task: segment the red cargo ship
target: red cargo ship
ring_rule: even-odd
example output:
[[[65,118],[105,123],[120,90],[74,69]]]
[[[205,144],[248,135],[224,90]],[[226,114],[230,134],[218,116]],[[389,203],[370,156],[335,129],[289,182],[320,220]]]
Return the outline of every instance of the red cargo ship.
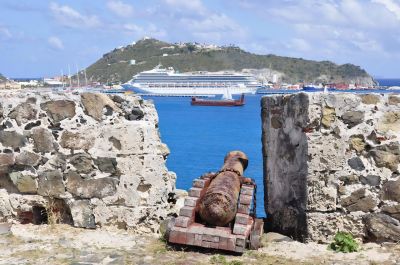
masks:
[[[192,97],[191,104],[191,105],[196,106],[242,106],[245,104],[244,99],[244,94],[242,94],[239,100],[230,99],[212,100],[198,98],[196,97]]]

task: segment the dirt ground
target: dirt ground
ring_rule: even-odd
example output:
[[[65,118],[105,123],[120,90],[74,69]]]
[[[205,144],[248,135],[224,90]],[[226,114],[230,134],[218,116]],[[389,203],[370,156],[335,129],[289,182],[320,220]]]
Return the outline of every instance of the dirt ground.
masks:
[[[65,225],[12,225],[10,233],[0,234],[0,264],[77,264],[158,264],[180,264],[184,265],[197,264],[214,264],[229,265],[252,264],[400,264],[400,244],[387,244],[382,246],[375,244],[365,244],[361,246],[361,251],[349,254],[337,253],[327,249],[327,245],[316,244],[312,243],[304,244],[293,241],[286,237],[272,233],[266,234],[263,240],[264,247],[256,251],[246,251],[242,256],[214,251],[205,251],[201,249],[171,247],[155,236],[139,236],[129,231],[114,229],[108,229],[88,230],[75,228]]]

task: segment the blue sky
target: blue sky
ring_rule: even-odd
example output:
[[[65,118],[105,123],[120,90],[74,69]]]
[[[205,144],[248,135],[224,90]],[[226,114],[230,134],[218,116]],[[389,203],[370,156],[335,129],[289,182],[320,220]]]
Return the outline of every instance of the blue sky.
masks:
[[[330,60],[340,64],[349,62],[359,65],[375,76],[386,77],[400,77],[400,0],[220,0],[86,0],[54,1],[40,0],[0,0],[0,72],[10,77],[33,77],[59,75],[62,69],[66,74],[69,64],[72,70],[88,66],[107,52],[116,47],[129,44],[143,37],[148,36],[171,42],[189,42],[193,41],[212,44],[235,44],[249,51],[262,54],[273,54],[319,60]]]

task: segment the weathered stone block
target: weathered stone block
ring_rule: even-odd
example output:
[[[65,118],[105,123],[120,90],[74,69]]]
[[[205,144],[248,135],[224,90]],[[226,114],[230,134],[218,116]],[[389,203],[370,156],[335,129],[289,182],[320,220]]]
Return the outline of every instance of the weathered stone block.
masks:
[[[391,131],[395,133],[399,133],[400,131],[400,111],[395,112],[391,111],[388,111],[384,113],[382,118],[380,119],[379,120],[377,126],[377,130],[386,133],[389,131]]]
[[[25,146],[27,140],[25,136],[20,134],[15,131],[5,131],[1,130],[0,133],[0,142],[4,147],[19,148]]]
[[[82,93],[81,96],[82,103],[84,107],[85,111],[85,113],[95,119],[95,120],[100,121],[103,119],[103,115],[108,111],[114,111],[119,112],[120,110],[110,98],[109,96],[105,94],[95,93]]]
[[[116,192],[116,188],[118,181],[117,179],[107,177],[95,179],[83,179],[80,175],[75,172],[69,172],[66,177],[67,181],[66,187],[67,191],[76,196],[80,198],[101,198],[112,195]]]
[[[389,105],[399,105],[400,103],[400,97],[395,95],[389,95],[388,102]]]
[[[75,115],[75,104],[73,101],[65,100],[57,100],[55,101],[49,101],[41,104],[41,108],[43,109],[54,123],[57,123],[67,118],[73,118]]]
[[[38,184],[36,179],[37,178],[33,176],[28,174],[23,174],[19,172],[13,172],[9,174],[11,180],[14,184],[20,193],[27,193],[34,194],[36,193],[38,188]]]
[[[76,171],[76,172],[81,173],[87,174],[91,172],[93,170],[92,159],[90,155],[85,153],[80,153],[74,155],[69,158],[69,163],[73,165]]]
[[[361,99],[362,99],[362,103],[369,105],[375,105],[379,103],[381,99],[381,97],[377,95],[371,94],[368,94],[364,95],[360,95]]]
[[[398,203],[396,204],[383,205],[381,208],[381,211],[386,214],[400,221],[400,204]]]
[[[353,192],[350,196],[346,197],[341,200],[341,205],[346,208],[349,212],[358,211],[369,212],[374,210],[378,203],[373,197],[372,195],[368,195],[365,188],[363,188]]]
[[[32,133],[30,137],[32,138],[34,143],[34,147],[37,152],[45,153],[54,151],[54,139],[52,133],[48,130],[44,128],[36,128],[32,130]]]
[[[73,132],[65,130],[62,134],[61,137],[60,145],[64,148],[76,150],[83,149],[83,150],[87,150],[93,147],[94,143],[94,139],[90,135],[86,135],[79,132]]]
[[[41,157],[41,156],[35,153],[27,151],[23,151],[17,155],[15,159],[15,163],[18,165],[29,166],[37,166],[40,161]]]
[[[22,103],[18,105],[9,113],[11,114],[7,115],[12,119],[15,119],[18,125],[20,125],[29,121],[37,118],[38,109],[32,104],[28,103]]]
[[[348,165],[353,169],[357,171],[361,171],[365,169],[364,163],[362,161],[359,157],[354,157],[348,160]]]
[[[14,155],[12,154],[0,154],[0,177],[3,176],[9,172],[9,167],[13,165],[14,165]]]
[[[344,113],[341,117],[344,123],[348,125],[348,128],[351,128],[359,124],[363,121],[364,117],[364,112],[360,111],[351,111]]]
[[[117,163],[116,158],[104,157],[100,157],[96,159],[95,158],[95,163],[99,169],[101,171],[107,173],[112,173],[110,174],[116,173],[117,165]]]
[[[70,209],[73,221],[73,223],[75,227],[89,228],[96,228],[95,219],[90,202],[87,200],[80,200],[76,201],[73,201],[70,205]]]
[[[400,222],[397,220],[387,215],[383,214],[370,214],[365,216],[364,220],[366,225],[368,240],[376,242],[384,242],[388,241],[395,242],[400,242]]]
[[[381,182],[381,180],[380,176],[376,175],[368,175],[366,176],[362,176],[361,179],[360,178],[362,184],[366,185],[375,186],[379,186]]]
[[[64,186],[62,173],[58,170],[53,170],[49,171],[41,172],[39,173],[38,184],[38,189],[37,193],[40,195],[44,196],[60,198],[65,192],[65,188]]]
[[[388,181],[383,185],[382,190],[382,199],[386,200],[390,200],[398,202],[400,202],[400,178],[395,181]]]

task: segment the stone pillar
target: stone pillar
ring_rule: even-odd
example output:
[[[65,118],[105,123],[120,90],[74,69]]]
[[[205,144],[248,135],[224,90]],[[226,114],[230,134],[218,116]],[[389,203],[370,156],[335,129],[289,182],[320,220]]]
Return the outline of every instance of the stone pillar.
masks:
[[[400,152],[400,96],[371,94],[361,95],[346,93],[315,93],[311,94],[299,93],[300,94],[267,96],[262,99],[263,148],[264,164],[265,206],[268,219],[267,224],[268,229],[282,233],[301,241],[329,242],[338,231],[348,231],[361,240],[382,242],[400,240],[400,183],[399,174]]]
[[[308,97],[304,94],[297,94],[291,97],[278,96],[274,97],[264,97],[262,101],[262,110],[263,131],[262,138],[263,144],[264,170],[265,204],[268,220],[266,224],[272,230],[276,230],[302,240],[306,237],[306,210],[307,188],[306,182],[307,174],[307,142],[306,135],[303,130],[307,123],[308,117]]]

